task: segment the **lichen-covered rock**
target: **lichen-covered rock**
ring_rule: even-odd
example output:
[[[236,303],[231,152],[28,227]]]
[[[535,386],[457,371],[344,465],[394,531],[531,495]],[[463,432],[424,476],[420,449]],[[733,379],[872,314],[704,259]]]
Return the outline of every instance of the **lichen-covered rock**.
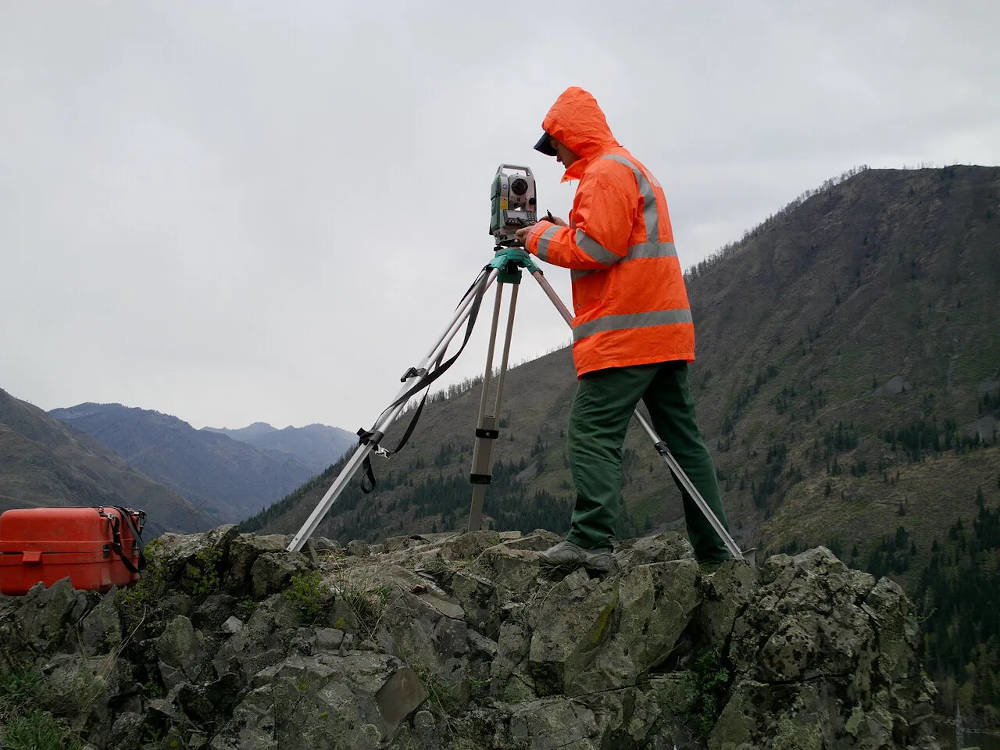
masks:
[[[109,746],[110,750],[125,750],[139,746],[141,739],[145,718],[141,713],[126,711],[116,716],[111,727],[110,735],[114,738]]]
[[[286,549],[289,541],[289,536],[276,534],[266,535],[237,534],[231,540],[228,547],[228,563],[223,580],[224,589],[233,594],[245,593],[250,578],[250,574],[253,564],[261,554],[269,552],[280,553]]]
[[[42,650],[60,646],[69,634],[69,626],[81,620],[94,603],[94,597],[84,592],[75,590],[67,577],[47,588],[41,583],[34,585],[23,597],[19,598],[19,605],[13,612],[14,628],[20,633],[27,645],[37,650]]]
[[[257,556],[250,569],[250,594],[256,599],[262,599],[270,594],[280,592],[286,588],[294,575],[304,572],[309,566],[306,557],[298,553],[282,552],[264,552]]]
[[[624,542],[617,547],[613,555],[620,569],[625,569],[644,564],[684,559],[693,559],[693,549],[689,541],[684,536],[672,531]]]
[[[187,535],[171,533],[164,534],[147,546],[147,557],[165,581],[181,583],[189,594],[189,588],[197,588],[204,583],[206,578],[217,572],[219,568],[228,563],[227,557],[231,544],[239,535],[236,525],[228,524],[207,532]]]
[[[693,617],[692,632],[698,635],[697,648],[712,651],[719,651],[725,648],[737,617],[741,615],[751,601],[757,587],[757,572],[749,566],[735,561],[724,562],[712,575],[699,577],[700,604]]]
[[[87,613],[80,622],[79,633],[81,651],[86,655],[90,656],[102,653],[107,653],[119,646],[122,641],[122,633],[120,616],[114,602],[114,593],[108,593],[101,598],[100,602]]]
[[[691,558],[639,565],[622,573],[618,580],[619,610],[615,628],[609,643],[609,651],[617,651],[632,662],[636,677],[660,665],[673,650],[699,601],[696,583],[699,568]]]
[[[736,669],[736,680],[729,700],[711,734],[709,747],[733,748],[765,742],[774,747],[834,748],[860,747],[885,748],[924,741],[930,734],[925,707],[929,704],[928,686],[917,660],[916,624],[911,606],[897,585],[883,578],[877,584],[870,575],[849,569],[822,546],[791,558],[783,554],[769,559],[761,572],[761,585],[733,626],[730,658]]]
[[[195,631],[190,619],[181,614],[169,621],[163,632],[155,641],[155,646],[160,674],[164,685],[169,689],[183,682],[195,682],[200,680],[206,668],[206,656],[208,652],[204,637],[199,631]]]
[[[233,709],[231,722],[214,738],[212,748],[274,748],[297,747],[324,748],[377,748],[393,736],[400,721],[424,701],[426,694],[415,674],[393,657],[372,652],[355,652],[343,655],[292,656],[256,674],[249,690]]]
[[[529,671],[539,694],[563,693],[574,695],[635,685],[640,675],[661,663],[669,654],[687,625],[698,600],[695,584],[697,565],[693,560],[675,560],[641,565],[601,581],[591,579],[580,568],[547,591],[540,606],[531,609],[530,621],[533,629],[529,652]]]
[[[573,747],[582,750],[598,750],[600,746],[596,719],[593,711],[575,701],[560,697],[522,703],[512,708],[510,723],[510,734],[513,746],[529,747],[533,750],[554,750],[558,748]]]
[[[824,548],[770,558],[759,572],[734,560],[708,575],[699,570],[686,540],[672,532],[623,543],[615,553],[616,568],[607,576],[548,571],[537,554],[559,539],[549,532],[484,532],[396,537],[378,545],[310,540],[301,553],[286,553],[288,537],[241,535],[231,526],[198,535],[166,535],[148,546],[149,568],[136,587],[102,596],[73,590],[67,581],[0,601],[0,667],[31,686],[31,703],[51,711],[84,746],[132,750],[179,747],[231,750],[296,747],[431,750],[610,748],[667,750],[777,748],[935,748],[929,727],[933,688],[918,663],[919,635],[911,604],[893,582],[851,570]]]

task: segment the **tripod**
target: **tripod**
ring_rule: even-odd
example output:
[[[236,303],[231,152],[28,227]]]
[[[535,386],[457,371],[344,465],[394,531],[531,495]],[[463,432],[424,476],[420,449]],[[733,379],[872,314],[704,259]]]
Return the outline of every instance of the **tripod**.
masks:
[[[523,248],[498,246],[493,259],[481,272],[462,298],[450,323],[418,367],[410,367],[401,378],[404,385],[397,397],[381,414],[370,431],[359,431],[361,443],[288,546],[289,551],[300,550],[357,471],[369,462],[371,452],[388,453],[379,442],[413,394],[428,387],[460,354],[461,350],[447,361],[442,361],[449,345],[462,328],[463,323],[467,324],[462,349],[468,340],[486,290],[497,282],[483,386],[476,428],[470,481],[473,487],[468,530],[478,530],[481,526],[486,487],[493,481],[491,471],[493,443],[499,436],[497,425],[504,379],[506,374],[521,272],[526,268],[566,322],[572,326],[572,315]],[[689,494],[734,558],[743,561],[744,557],[740,549],[637,406],[634,415],[677,480]],[[504,286],[511,286],[511,293],[503,341],[500,365],[495,375],[493,366]],[[489,407],[489,394],[495,379],[495,394],[491,410]],[[413,428],[414,419],[396,450],[405,442]],[[404,384],[415,378],[416,384]]]

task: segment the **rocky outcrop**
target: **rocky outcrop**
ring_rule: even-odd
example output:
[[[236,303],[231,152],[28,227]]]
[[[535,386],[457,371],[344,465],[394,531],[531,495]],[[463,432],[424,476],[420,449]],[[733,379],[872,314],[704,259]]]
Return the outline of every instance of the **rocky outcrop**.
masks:
[[[259,748],[695,748],[934,748],[930,719],[933,690],[917,659],[918,633],[911,604],[894,582],[849,569],[825,548],[769,559],[760,570],[732,561],[710,574],[699,569],[685,540],[673,533],[626,542],[615,552],[616,570],[594,579],[582,570],[553,574],[540,567],[537,552],[557,540],[551,533],[484,532],[395,538],[375,546],[311,540],[302,553],[284,552],[287,537],[242,535],[232,526],[193,536],[166,535],[148,546],[149,566],[137,587],[101,595],[73,590],[66,581],[0,601],[0,669],[22,688],[20,695],[90,747],[123,749],[172,747],[236,750]]]

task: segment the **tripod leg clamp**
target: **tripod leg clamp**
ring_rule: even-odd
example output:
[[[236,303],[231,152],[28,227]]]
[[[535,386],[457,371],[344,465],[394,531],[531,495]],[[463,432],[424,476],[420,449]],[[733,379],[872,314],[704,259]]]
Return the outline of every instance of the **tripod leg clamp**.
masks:
[[[363,464],[364,471],[364,475],[361,482],[361,488],[364,493],[368,494],[372,492],[376,485],[376,481],[370,455],[365,457]],[[384,433],[378,430],[370,431],[360,428],[357,432],[360,444],[373,444],[375,451],[381,451],[386,455],[388,454],[379,446],[379,441],[384,437]]]
[[[404,382],[413,377],[424,377],[429,371],[425,368],[419,368],[411,367],[400,377],[400,382]]]
[[[378,430],[372,431],[365,430],[364,428],[360,428],[357,432],[360,444],[366,444],[373,443],[376,447],[384,436],[384,433]]]

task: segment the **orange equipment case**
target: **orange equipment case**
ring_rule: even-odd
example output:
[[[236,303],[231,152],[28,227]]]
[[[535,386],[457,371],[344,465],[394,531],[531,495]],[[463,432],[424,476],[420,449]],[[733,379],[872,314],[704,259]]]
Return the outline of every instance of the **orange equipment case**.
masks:
[[[143,561],[140,545],[145,513],[128,508],[112,507],[51,507],[7,510],[0,515],[0,592],[7,595],[22,595],[38,582],[43,582],[46,587],[68,576],[74,588],[106,592],[114,586],[124,586],[137,582]]]

